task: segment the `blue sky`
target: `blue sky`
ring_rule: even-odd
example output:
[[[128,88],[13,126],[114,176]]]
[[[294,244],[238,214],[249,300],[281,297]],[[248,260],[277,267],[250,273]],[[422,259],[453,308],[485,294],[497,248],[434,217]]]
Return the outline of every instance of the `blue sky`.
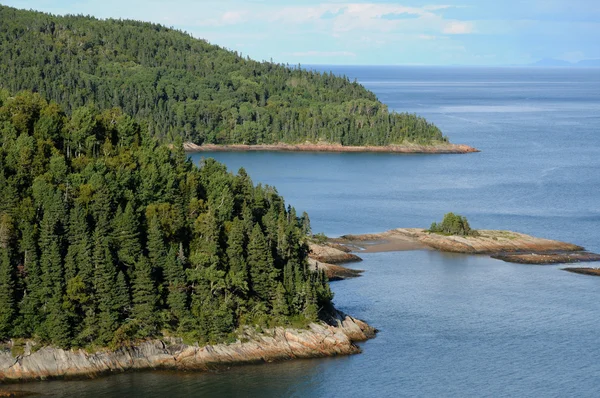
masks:
[[[306,64],[397,65],[401,64],[450,65],[497,65],[526,64],[545,58],[555,58],[574,62],[584,59],[600,58],[600,0],[433,0],[381,1],[371,0],[350,2],[333,0],[326,1],[304,0],[225,0],[215,1],[173,0],[169,1],[147,0],[0,0],[5,5],[60,14],[87,14],[102,18],[122,18],[152,21],[184,30],[193,35],[259,60]]]

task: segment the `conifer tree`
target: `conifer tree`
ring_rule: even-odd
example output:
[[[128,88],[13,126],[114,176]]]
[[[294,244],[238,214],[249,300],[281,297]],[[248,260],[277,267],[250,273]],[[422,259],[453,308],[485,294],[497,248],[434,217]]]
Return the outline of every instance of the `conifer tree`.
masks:
[[[250,273],[251,281],[251,289],[260,299],[270,301],[274,295],[276,286],[276,278],[278,273],[274,266],[272,257],[263,233],[259,225],[257,223],[254,227],[248,243],[248,257],[247,261]]]
[[[272,310],[273,314],[278,317],[286,317],[290,315],[289,306],[288,302],[287,302],[285,289],[282,284],[278,282],[273,301]]]
[[[115,293],[117,289],[117,273],[109,246],[107,237],[102,234],[97,227],[93,237],[94,243],[94,252],[93,259],[95,271],[94,279],[95,293],[95,299],[97,303],[98,311],[98,334],[97,341],[101,344],[107,344],[112,338],[112,334],[118,328],[119,313],[118,306],[115,300]]]
[[[75,204],[70,212],[69,221],[69,228],[68,239],[69,245],[65,262],[65,279],[69,280],[79,274],[86,281],[91,281],[91,243],[85,211],[80,204]]]
[[[244,232],[244,226],[242,221],[236,217],[232,223],[228,238],[227,256],[228,260],[228,284],[235,295],[244,296],[248,290],[247,278],[248,280],[248,271],[245,256],[245,252],[246,238]]]
[[[132,315],[142,327],[141,336],[152,335],[156,332],[157,317],[156,319],[157,301],[158,297],[157,290],[152,277],[152,270],[148,260],[144,255],[138,261],[135,266],[133,284],[133,308]]]
[[[7,244],[5,248],[1,241],[0,244],[0,341],[11,337],[11,334],[13,327],[12,323],[16,313],[15,308],[15,297],[13,273],[9,246]]]
[[[166,254],[166,250],[165,243],[158,216],[154,216],[149,222],[147,249],[149,262],[154,276],[157,280],[162,280],[163,274],[165,268],[167,255]]]
[[[40,295],[42,290],[41,273],[37,245],[38,236],[36,227],[33,223],[33,212],[29,213],[25,212],[24,216],[19,228],[22,237],[19,250],[23,260],[23,271],[24,277],[22,282],[23,286],[23,297],[19,305],[20,318],[14,328],[18,331],[17,335],[26,336],[31,336],[40,323],[41,312]],[[31,201],[27,198],[28,205],[32,208]]]
[[[117,259],[128,269],[134,265],[141,251],[139,228],[139,224],[131,201],[129,201],[122,212],[120,207],[113,223],[113,232],[114,242],[117,249]]]
[[[188,316],[188,296],[187,291],[184,266],[182,256],[178,255],[176,246],[172,246],[170,251],[169,251],[166,263],[165,275],[167,283],[167,304],[170,312],[177,322]]]

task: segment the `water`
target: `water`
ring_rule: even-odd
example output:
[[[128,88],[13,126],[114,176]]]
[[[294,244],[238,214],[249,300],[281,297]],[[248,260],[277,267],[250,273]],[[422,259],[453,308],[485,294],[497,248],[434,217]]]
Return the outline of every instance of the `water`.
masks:
[[[419,113],[440,126],[453,142],[473,145],[483,152],[465,155],[430,155],[275,153],[212,153],[234,170],[243,165],[256,182],[274,185],[298,211],[309,211],[314,231],[333,235],[376,232],[398,227],[425,227],[450,210],[467,216],[474,228],[510,229],[544,237],[569,241],[600,252],[600,69],[576,69],[334,67],[334,72],[357,78],[393,109]],[[363,344],[363,355],[243,367],[211,374],[156,372],[125,374],[96,380],[26,384],[21,388],[58,396],[140,396],[149,397],[222,396],[352,396],[596,396],[600,386],[600,348],[596,341],[600,311],[600,278],[562,272],[559,267],[509,264],[482,256],[451,255],[425,251],[365,254],[363,262],[354,266],[366,270],[362,278],[332,283],[338,308],[365,320],[381,330],[377,338]],[[192,156],[196,162],[205,154]]]

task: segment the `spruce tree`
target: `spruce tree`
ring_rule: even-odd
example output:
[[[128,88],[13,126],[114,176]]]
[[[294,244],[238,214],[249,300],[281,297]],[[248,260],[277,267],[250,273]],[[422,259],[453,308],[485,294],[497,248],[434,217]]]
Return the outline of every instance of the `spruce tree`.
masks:
[[[156,316],[158,295],[156,287],[152,278],[152,270],[148,259],[144,256],[140,257],[135,266],[134,273],[132,293],[133,300],[133,308],[132,315],[141,327],[140,335],[144,336],[156,334],[157,328],[157,318]]]
[[[13,271],[9,247],[3,247],[0,241],[0,341],[10,338],[13,327],[12,323],[16,313],[15,309],[15,297]]]
[[[278,281],[273,302],[272,308],[273,315],[281,318],[290,315],[289,306],[286,297],[286,293],[285,289],[282,284]]]
[[[141,250],[139,228],[139,223],[131,201],[128,201],[123,212],[120,208],[113,222],[113,231],[114,243],[117,249],[117,259],[128,269],[133,266],[136,262]]]
[[[164,269],[165,269],[167,255],[166,254],[166,247],[158,216],[154,216],[149,220],[148,234],[147,249],[149,262],[155,279],[162,281]]]
[[[176,246],[172,246],[167,258],[165,273],[165,276],[168,284],[167,301],[167,305],[170,312],[177,322],[189,315],[188,306],[188,297],[183,258],[178,253]]]
[[[246,239],[243,222],[236,217],[232,223],[228,238],[228,246],[226,251],[228,262],[228,284],[235,295],[244,296],[248,290],[247,278],[248,280],[248,271],[245,256],[245,251]]]
[[[276,280],[278,273],[274,266],[272,257],[263,233],[258,223],[254,227],[248,243],[248,257],[247,261],[251,279],[251,290],[261,299],[269,302],[275,293],[276,284]]]
[[[109,247],[108,238],[101,233],[98,228],[94,233],[94,254],[93,259],[95,271],[94,279],[95,293],[95,299],[98,308],[97,327],[98,325],[97,341],[99,344],[104,345],[111,341],[114,331],[118,328],[119,314],[118,306],[116,302],[115,292],[117,291],[117,271]]]

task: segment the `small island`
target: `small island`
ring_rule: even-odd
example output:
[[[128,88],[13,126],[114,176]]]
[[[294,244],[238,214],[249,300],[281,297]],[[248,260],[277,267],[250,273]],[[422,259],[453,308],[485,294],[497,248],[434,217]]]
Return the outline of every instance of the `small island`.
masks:
[[[484,255],[507,262],[514,263],[543,265],[600,261],[600,254],[588,252],[583,247],[569,243],[535,237],[517,232],[498,230],[473,230],[465,218],[448,212],[441,223],[433,223],[429,229],[411,228],[400,228],[381,233],[356,235],[349,235],[328,239],[325,245],[330,245],[325,249],[334,256],[340,256],[333,250],[347,250],[348,252],[369,253],[387,251],[425,250],[435,250],[443,252]],[[600,275],[600,270],[593,268],[564,268],[568,271],[589,275]],[[327,271],[333,275],[338,271],[343,279],[347,271],[331,268]],[[332,262],[330,258],[320,256],[324,263]],[[312,257],[318,251],[313,248]]]

